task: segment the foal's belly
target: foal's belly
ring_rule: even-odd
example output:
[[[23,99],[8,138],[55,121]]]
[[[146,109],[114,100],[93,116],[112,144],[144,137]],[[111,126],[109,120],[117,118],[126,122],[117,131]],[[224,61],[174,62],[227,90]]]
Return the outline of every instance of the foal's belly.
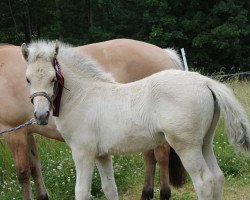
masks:
[[[143,133],[138,132],[134,134],[126,134],[122,137],[116,137],[116,135],[115,134],[107,140],[103,140],[103,142],[99,144],[98,151],[99,156],[103,155],[112,154],[110,155],[117,154],[134,153],[139,152],[143,152],[150,149],[154,149],[157,146],[166,142],[164,134],[161,132],[153,134],[143,132]]]

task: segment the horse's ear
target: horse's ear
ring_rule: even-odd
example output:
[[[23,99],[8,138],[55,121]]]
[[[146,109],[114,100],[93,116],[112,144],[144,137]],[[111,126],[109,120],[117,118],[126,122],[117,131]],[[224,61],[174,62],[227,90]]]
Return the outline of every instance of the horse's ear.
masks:
[[[58,54],[59,48],[59,42],[60,41],[56,40],[55,45],[55,52],[54,57],[55,59]]]
[[[29,51],[26,44],[24,43],[21,45],[21,49],[23,57],[26,61],[28,61]]]

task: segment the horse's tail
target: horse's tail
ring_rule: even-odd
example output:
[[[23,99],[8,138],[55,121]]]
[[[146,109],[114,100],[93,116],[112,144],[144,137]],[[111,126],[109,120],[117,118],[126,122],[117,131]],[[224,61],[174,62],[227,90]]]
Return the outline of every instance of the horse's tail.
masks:
[[[171,60],[174,64],[176,66],[172,66],[175,67],[177,69],[185,70],[184,69],[184,67],[181,59],[179,55],[174,49],[170,48],[165,48],[167,49],[164,49],[167,55]]]
[[[170,184],[175,187],[181,187],[185,182],[186,177],[186,173],[181,161],[179,157],[174,150],[175,149],[170,148],[169,163],[169,176]]]
[[[211,79],[208,79],[207,84],[208,88],[210,89],[212,93],[215,97],[215,101],[217,101],[220,108],[221,109],[224,116],[225,126],[227,130],[229,142],[233,145],[236,149],[246,153],[246,152],[250,153],[250,126],[247,114],[246,113],[236,98],[231,90],[223,84]]]

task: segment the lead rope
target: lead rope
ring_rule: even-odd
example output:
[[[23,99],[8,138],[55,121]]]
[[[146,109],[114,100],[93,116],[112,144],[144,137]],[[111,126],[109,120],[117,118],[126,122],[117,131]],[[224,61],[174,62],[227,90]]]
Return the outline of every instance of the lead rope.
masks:
[[[5,130],[0,130],[0,134],[4,134],[5,133],[14,131],[30,125],[35,124],[36,124],[36,120],[33,118],[31,118],[31,119],[24,123],[16,127]]]

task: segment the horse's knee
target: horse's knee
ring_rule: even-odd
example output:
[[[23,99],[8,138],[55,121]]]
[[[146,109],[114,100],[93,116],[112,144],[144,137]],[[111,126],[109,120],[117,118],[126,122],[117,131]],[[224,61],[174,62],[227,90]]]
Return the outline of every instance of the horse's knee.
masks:
[[[37,167],[33,165],[31,165],[30,168],[30,173],[33,178],[33,179],[37,179],[39,176],[39,169],[37,169]]]
[[[171,191],[169,187],[167,188],[161,189],[160,192],[160,200],[169,200],[171,195]]]
[[[220,174],[215,177],[216,183],[219,185],[224,185],[225,178],[224,177],[223,173],[221,172]]]
[[[118,199],[118,195],[116,185],[111,186],[113,185],[111,184],[103,184],[102,187],[102,189],[104,193],[108,199],[114,199],[114,200]]]
[[[21,183],[28,182],[30,177],[30,172],[28,168],[23,168],[25,169],[18,169],[17,172],[17,177],[19,182]]]
[[[148,200],[153,199],[154,193],[153,188],[149,187],[143,187],[141,198],[141,200]]]
[[[34,179],[37,175],[37,171],[35,166],[31,166],[30,169],[31,175]]]
[[[202,197],[206,199],[210,199],[212,200],[213,198],[214,188],[215,182],[215,178],[213,176],[211,176],[209,177],[205,178],[207,179],[203,179],[203,184],[202,182],[200,190],[202,194]]]

